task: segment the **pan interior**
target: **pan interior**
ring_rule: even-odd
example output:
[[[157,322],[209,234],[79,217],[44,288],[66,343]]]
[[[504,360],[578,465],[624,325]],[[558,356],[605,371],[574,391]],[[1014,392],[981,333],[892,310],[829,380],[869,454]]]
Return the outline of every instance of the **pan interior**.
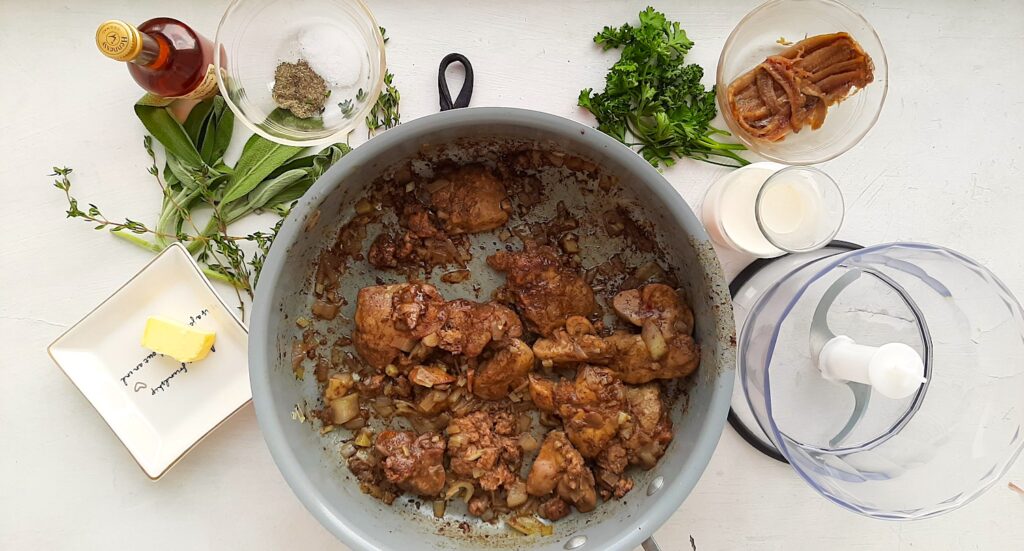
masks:
[[[404,545],[445,549],[527,547],[561,549],[574,534],[588,536],[581,549],[608,549],[604,542],[620,539],[624,531],[634,530],[649,509],[670,507],[662,516],[670,514],[686,495],[670,495],[673,489],[693,484],[675,484],[679,477],[695,480],[705,463],[691,460],[690,453],[708,420],[710,396],[725,372],[732,383],[732,319],[724,289],[715,284],[721,277],[710,245],[682,222],[648,185],[668,185],[661,179],[643,184],[617,158],[572,140],[556,140],[533,129],[512,127],[497,133],[493,127],[482,125],[432,133],[417,140],[408,140],[369,161],[325,174],[336,179],[332,188],[303,200],[312,202],[302,220],[289,220],[302,228],[285,253],[285,261],[270,292],[274,306],[268,341],[270,386],[276,414],[280,415],[288,444],[323,507],[364,540],[386,549]],[[294,320],[310,317],[317,262],[324,250],[335,243],[339,229],[354,217],[357,204],[379,185],[405,184],[408,173],[428,177],[439,167],[479,163],[495,166],[511,155],[523,155],[537,166],[531,176],[543,189],[542,199],[526,211],[517,210],[507,225],[510,236],[499,230],[471,236],[472,259],[466,263],[473,277],[463,283],[446,283],[440,277],[446,270],[436,269],[429,280],[446,299],[487,300],[505,278],[485,265],[485,258],[497,250],[520,249],[523,243],[516,234],[565,222],[565,213],[576,219],[582,269],[593,270],[619,261],[625,268],[616,274],[595,276],[592,283],[602,305],[620,289],[636,286],[636,270],[642,266],[650,281],[664,281],[681,288],[696,317],[696,339],[703,349],[699,374],[677,384],[671,409],[675,437],[665,456],[652,471],[631,470],[636,487],[621,500],[605,502],[590,514],[574,514],[554,524],[555,535],[545,538],[522,536],[499,523],[487,524],[467,514],[459,502],[450,503],[444,520],[434,519],[430,502],[406,495],[390,506],[362,493],[338,451],[351,434],[341,429],[321,436],[318,424],[306,415],[319,404],[319,391],[312,375],[298,381],[292,374],[290,348],[303,331]],[[342,279],[347,303],[333,322],[313,321],[323,335],[350,334],[357,290],[365,286],[407,281],[404,273],[374,269],[364,260],[351,261]],[[639,244],[625,235],[609,234],[607,213],[615,211],[638,223],[650,244]],[[362,249],[366,250],[377,233],[394,220],[385,216],[367,227]]]

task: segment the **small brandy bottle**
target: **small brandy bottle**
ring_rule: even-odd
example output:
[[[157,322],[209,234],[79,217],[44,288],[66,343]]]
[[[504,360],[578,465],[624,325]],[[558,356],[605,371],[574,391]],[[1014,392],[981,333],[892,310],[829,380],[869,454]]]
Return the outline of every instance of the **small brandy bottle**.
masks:
[[[103,54],[115,60],[127,62],[129,71],[136,82],[147,91],[166,98],[202,99],[217,93],[216,75],[213,65],[214,46],[210,41],[180,21],[170,18],[161,17],[146,21],[137,27],[119,20],[106,21],[97,28],[96,44]]]

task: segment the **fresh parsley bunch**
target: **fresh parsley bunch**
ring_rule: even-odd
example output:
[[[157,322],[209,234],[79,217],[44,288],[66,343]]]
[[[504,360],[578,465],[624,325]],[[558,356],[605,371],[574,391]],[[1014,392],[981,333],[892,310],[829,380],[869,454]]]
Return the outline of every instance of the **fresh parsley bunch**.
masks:
[[[741,166],[749,163],[735,152],[746,149],[742,145],[718,142],[713,136],[730,134],[710,125],[716,114],[715,89],[707,90],[701,82],[704,70],[697,64],[685,64],[685,54],[694,46],[678,22],[668,21],[664,14],[649,7],[639,14],[639,27],[625,24],[618,28],[605,26],[593,39],[605,49],[621,48],[620,58],[607,73],[605,91],[596,94],[590,88],[580,91],[578,104],[591,112],[598,120],[598,129],[634,148],[654,166],[674,164],[677,158],[686,157],[724,166]]]

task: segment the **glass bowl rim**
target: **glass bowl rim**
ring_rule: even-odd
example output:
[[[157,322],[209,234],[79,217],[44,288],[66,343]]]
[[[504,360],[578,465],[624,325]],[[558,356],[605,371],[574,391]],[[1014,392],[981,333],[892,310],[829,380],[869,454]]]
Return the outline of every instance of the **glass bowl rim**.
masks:
[[[762,12],[795,0],[768,0],[748,12],[731,31],[722,48],[716,68],[716,98],[720,112],[731,134],[752,152],[766,159],[788,165],[799,166],[818,164],[834,159],[856,146],[870,131],[875,126],[884,106],[887,97],[889,80],[887,55],[883,44],[874,26],[859,12],[839,0],[802,0],[838,8],[863,23],[880,50],[883,73],[881,96],[868,124],[846,145],[827,155],[818,155],[808,159],[800,160],[787,159],[785,155],[774,154],[763,150],[758,141],[745,136],[743,132],[734,129],[731,114],[726,107],[725,95],[729,83],[723,82],[724,69],[727,53],[731,51],[737,35],[753,18]],[[878,63],[874,62],[875,70],[878,70]]]
[[[258,124],[250,119],[234,101],[228,91],[224,72],[228,70],[221,65],[221,55],[216,54],[222,50],[222,31],[232,15],[238,7],[249,0],[232,0],[225,10],[218,24],[214,48],[214,62],[218,88],[227,105],[238,119],[251,131],[271,141],[282,145],[306,147],[328,144],[352,132],[354,128],[342,128],[325,134],[303,138],[286,137],[269,133]],[[379,96],[384,86],[384,79],[387,68],[385,46],[382,34],[378,32],[373,32],[380,60],[379,76],[374,83],[367,97],[374,98]],[[380,29],[379,25],[369,8],[363,0],[332,0],[351,4],[355,6],[360,15],[366,18],[372,29]],[[365,109],[361,115],[365,116],[369,109]]]

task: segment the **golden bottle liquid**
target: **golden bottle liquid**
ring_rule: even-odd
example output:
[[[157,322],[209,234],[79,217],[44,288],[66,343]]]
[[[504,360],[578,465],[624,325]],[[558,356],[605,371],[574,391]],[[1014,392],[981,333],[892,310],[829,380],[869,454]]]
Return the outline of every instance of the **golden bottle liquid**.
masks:
[[[217,93],[216,75],[213,66],[214,45],[207,39],[180,21],[170,18],[162,17],[146,21],[137,27],[119,20],[106,21],[99,26],[96,33],[96,45],[103,54],[113,59],[126,62],[131,76],[142,88],[153,94],[167,98],[201,99]]]

